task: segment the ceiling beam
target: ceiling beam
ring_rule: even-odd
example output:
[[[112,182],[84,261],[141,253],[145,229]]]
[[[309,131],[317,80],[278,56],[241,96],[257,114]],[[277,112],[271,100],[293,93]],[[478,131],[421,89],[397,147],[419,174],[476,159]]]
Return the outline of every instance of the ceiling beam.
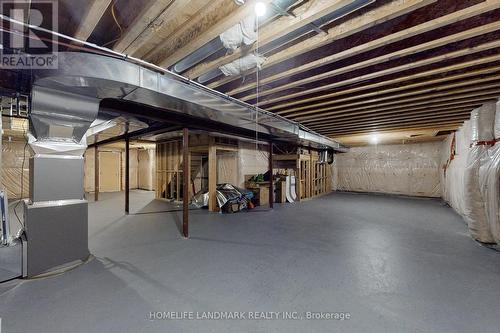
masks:
[[[273,103],[295,97],[301,96],[315,92],[324,91],[330,89],[364,81],[383,76],[421,67],[427,65],[434,64],[443,61],[461,57],[500,47],[500,43],[499,39],[494,41],[485,43],[436,56],[412,62],[402,65],[371,73],[355,77],[345,80],[290,94],[274,98],[271,97],[261,102],[260,106],[263,107],[268,104]],[[250,98],[243,98],[243,100],[247,100]]]
[[[422,108],[433,107],[441,105],[460,105],[460,104],[478,101],[486,101],[497,98],[500,94],[500,89],[493,89],[486,91],[481,91],[470,93],[449,96],[445,98],[434,98],[427,101],[416,103],[412,103],[412,102],[400,105],[387,107],[374,106],[361,109],[357,108],[355,110],[351,109],[347,109],[330,113],[325,113],[322,115],[311,117],[302,120],[294,119],[294,120],[299,121],[305,124],[310,124],[316,122],[323,122],[326,120],[335,118],[340,114],[349,114],[354,115],[372,113],[377,111],[396,110],[402,110],[410,108]]]
[[[458,84],[462,83],[464,79],[478,77],[484,77],[490,74],[495,74],[500,70],[500,66],[494,66],[494,67],[471,71],[472,72],[465,72],[460,74],[447,76],[441,78],[405,85],[397,86],[393,88],[382,90],[378,90],[371,92],[358,94],[344,98],[334,99],[329,99],[325,101],[300,107],[282,110],[290,113],[303,110],[307,110],[313,108],[317,108],[358,99],[382,95],[386,95],[403,91],[410,91],[414,88],[432,86],[437,89],[451,86],[450,84],[446,85],[445,83],[449,81],[454,81]],[[266,110],[271,111],[271,107]]]
[[[383,37],[345,50],[327,57],[298,66],[286,71],[280,72],[260,80],[259,84],[264,85],[282,78],[287,77],[311,70],[318,67],[345,59],[359,54],[365,52],[421,34],[473,17],[496,9],[500,8],[500,2],[489,0],[484,2],[423,23],[397,32]],[[255,81],[226,92],[231,95],[255,88]],[[212,85],[216,86],[220,82],[216,82]]]
[[[452,124],[430,125],[418,127],[409,126],[405,128],[393,128],[374,130],[367,131],[363,131],[356,133],[352,133],[338,134],[330,135],[329,137],[336,140],[340,140],[348,138],[355,136],[375,134],[394,133],[422,132],[426,131],[437,133],[440,131],[454,131],[463,125],[463,121]]]
[[[331,1],[314,1],[298,8],[289,16],[282,16],[264,27],[259,33],[259,45],[262,46],[312,22],[330,13],[343,7],[352,2],[352,0],[335,0]],[[257,46],[256,42],[248,48],[239,48],[232,53],[218,59],[208,62],[202,63],[183,74],[187,77],[193,79],[209,71],[220,67],[242,57],[249,52],[253,52]]]
[[[368,125],[375,125],[396,124],[402,122],[413,122],[425,120],[448,119],[459,116],[465,116],[469,117],[471,112],[474,109],[470,108],[468,109],[457,110],[451,111],[444,111],[437,113],[433,114],[419,115],[405,115],[401,117],[392,117],[392,119],[368,119],[360,121],[349,123],[348,122],[344,123],[334,124],[327,126],[318,126],[308,127],[316,131],[332,130],[349,129],[362,127]]]
[[[157,0],[152,2],[149,6],[145,6],[130,25],[119,41],[114,45],[113,49],[118,52],[132,54],[132,55],[154,36],[156,31],[158,31],[164,24],[173,25],[175,24],[174,20],[178,19],[183,23],[188,19],[187,15],[182,11],[192,8],[192,2],[206,3],[206,0],[190,1],[189,7],[181,1],[169,0]]]
[[[360,130],[356,129],[344,131],[326,131],[323,133],[319,133],[327,136],[332,137],[348,135],[361,134],[376,133],[380,133],[388,131],[411,130],[420,130],[430,128],[434,128],[437,130],[442,130],[449,129],[450,127],[455,129],[461,126],[468,117],[464,119],[447,121],[439,122],[421,123],[417,125],[411,123],[409,124],[401,124],[382,126],[375,126],[364,128]]]
[[[410,47],[380,56],[372,58],[333,70],[315,75],[270,89],[263,89],[259,93],[261,97],[299,86],[301,86],[327,78],[347,73],[386,62],[389,63],[394,60],[410,56],[418,53],[436,48],[475,37],[495,31],[500,30],[500,21],[498,21],[454,34]],[[243,100],[248,100],[256,97],[256,93],[243,97]]]
[[[285,60],[302,54],[367,29],[388,21],[392,19],[409,13],[415,10],[436,2],[436,0],[401,0],[399,1],[390,1],[374,9],[360,15],[356,15],[344,21],[328,30],[327,34],[323,35],[318,35],[296,44],[267,58],[265,63],[263,64],[263,68],[267,68]],[[242,76],[230,76],[207,86],[213,88]]]
[[[211,0],[209,4],[193,15],[188,22],[170,36],[157,45],[154,49],[147,53],[144,57],[148,60],[160,66],[168,68],[184,58],[241,21],[253,12],[253,5],[256,0],[250,0],[243,6],[239,6],[232,0]]]
[[[415,101],[428,99],[429,97],[440,96],[445,96],[455,94],[458,92],[463,92],[474,91],[469,87],[480,83],[482,87],[487,82],[500,80],[500,75],[491,75],[493,76],[482,77],[475,79],[470,79],[456,83],[423,89],[415,90],[408,92],[397,94],[392,94],[382,97],[370,99],[365,99],[361,98],[358,101],[350,103],[343,103],[340,101],[333,106],[331,106],[304,111],[295,111],[291,113],[281,112],[277,113],[288,117],[302,116],[310,114],[315,114],[326,110],[331,111],[341,109],[356,107],[360,108],[373,105],[391,105],[407,101]],[[496,87],[500,87],[500,82],[495,82],[495,83],[487,86],[487,88]],[[469,88],[454,90],[449,90],[452,88],[464,87],[464,86]],[[380,104],[380,102],[394,100],[396,101],[393,101]]]
[[[86,11],[83,15],[80,23],[74,36],[75,38],[80,40],[85,41],[89,38],[109,6],[113,0],[90,0]]]
[[[361,91],[383,87],[397,85],[404,89],[405,86],[412,87],[417,87],[420,83],[420,82],[413,85],[407,85],[406,82],[423,78],[431,77],[437,75],[443,75],[448,78],[447,73],[460,70],[463,70],[477,66],[487,64],[491,64],[495,69],[496,62],[500,61],[500,55],[491,55],[493,56],[483,57],[469,61],[422,72],[376,83],[366,82],[369,84],[364,84],[356,87],[325,94],[318,96],[301,99],[295,101],[278,104],[265,109],[269,111],[275,111],[275,110],[302,104],[306,105],[312,105],[311,103],[315,101],[321,101],[326,99],[353,93],[357,93]]]
[[[469,112],[475,108],[481,106],[481,104],[475,103],[471,103],[454,107],[437,107],[422,109],[414,111],[409,110],[399,111],[389,111],[381,112],[365,115],[360,115],[351,117],[347,115],[340,117],[314,125],[308,125],[308,127],[321,128],[341,124],[356,124],[357,122],[381,120],[399,119],[401,117],[421,115],[427,115],[435,113],[439,113],[469,111]]]

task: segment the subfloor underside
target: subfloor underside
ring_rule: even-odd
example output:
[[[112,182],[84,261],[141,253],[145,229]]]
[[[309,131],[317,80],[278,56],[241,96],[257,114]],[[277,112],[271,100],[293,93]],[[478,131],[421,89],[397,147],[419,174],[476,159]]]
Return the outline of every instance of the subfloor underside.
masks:
[[[403,198],[361,194],[336,193],[298,204],[277,205],[274,210],[222,215],[200,210],[190,212],[190,240],[184,240],[180,235],[181,212],[161,213],[161,204],[149,203],[150,193],[132,192],[132,212],[141,213],[123,216],[123,194],[102,194],[99,203],[90,202],[89,215],[90,249],[96,259],[61,276],[31,281],[13,281],[0,285],[0,316],[4,332],[339,332],[498,332],[500,325],[500,253],[480,246],[470,239],[463,220],[439,200]],[[196,312],[217,312],[230,311],[253,312],[296,312],[303,320],[196,320]],[[342,312],[350,314],[350,320],[306,320],[303,313],[310,312]],[[151,319],[151,312],[182,312],[194,312],[195,319],[159,319]]]

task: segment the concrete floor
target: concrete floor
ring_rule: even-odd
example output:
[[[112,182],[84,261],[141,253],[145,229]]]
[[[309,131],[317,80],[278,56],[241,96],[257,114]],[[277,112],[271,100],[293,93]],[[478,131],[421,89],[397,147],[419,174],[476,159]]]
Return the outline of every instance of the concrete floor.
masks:
[[[158,213],[123,216],[121,194],[103,195],[102,201],[90,204],[90,247],[97,259],[62,276],[37,281],[11,282],[0,285],[0,315],[4,332],[328,332],[500,332],[500,253],[481,247],[470,239],[462,219],[438,200],[414,199],[360,194],[335,193],[315,200],[293,205],[277,206],[275,210],[223,215],[199,211],[191,211],[191,240],[183,240],[179,233],[180,213]],[[298,311],[348,312],[352,319],[343,321],[321,320],[149,320],[150,311]],[[135,210],[148,205],[148,194],[133,192]]]

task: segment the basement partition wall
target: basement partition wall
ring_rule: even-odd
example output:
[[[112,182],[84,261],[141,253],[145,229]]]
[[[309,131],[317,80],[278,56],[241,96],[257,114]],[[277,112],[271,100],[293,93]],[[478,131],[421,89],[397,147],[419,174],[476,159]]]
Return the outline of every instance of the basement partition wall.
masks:
[[[446,137],[443,142],[435,142],[399,145],[376,145],[352,148],[348,153],[336,155],[336,160],[333,167],[334,188],[341,191],[370,192],[431,197],[441,197],[461,216],[467,224],[472,238],[485,244],[500,244],[500,102],[493,101],[484,104],[471,112],[471,117],[455,132]]]
[[[340,191],[371,192],[414,196],[435,197],[441,197],[440,176],[440,158],[441,142],[424,143],[397,145],[379,145],[360,147],[353,147],[348,153],[338,154],[334,164],[334,188]]]
[[[468,225],[472,238],[484,243],[500,243],[500,213],[499,209],[500,185],[500,103],[490,102],[473,111],[470,120],[465,122],[461,128],[453,134],[449,135],[442,144],[442,181],[443,197],[464,219]]]

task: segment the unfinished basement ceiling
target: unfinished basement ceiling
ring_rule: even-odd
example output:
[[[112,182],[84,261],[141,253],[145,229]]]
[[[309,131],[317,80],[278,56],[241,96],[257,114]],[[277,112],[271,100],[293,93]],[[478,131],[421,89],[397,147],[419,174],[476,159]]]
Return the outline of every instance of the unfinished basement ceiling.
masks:
[[[86,15],[72,15],[70,20],[66,19],[61,31],[139,58],[170,69],[182,61],[193,60],[180,74],[194,80],[202,81],[209,87],[301,123],[319,133],[345,142],[361,142],[374,133],[395,142],[422,140],[435,137],[439,132],[457,129],[470,115],[470,111],[486,101],[500,97],[500,0],[416,0],[348,1],[344,0],[266,1],[268,11],[265,22],[260,23],[258,43],[244,43],[233,51],[225,50],[218,36],[254,15],[255,1],[248,0],[241,7],[233,0],[170,0],[154,1],[94,0],[85,8]],[[265,58],[257,75],[255,66],[236,75],[225,76],[218,68],[249,55],[257,54]],[[61,1],[64,12],[68,12],[75,1]],[[259,81],[258,101],[256,91],[257,76]]]

